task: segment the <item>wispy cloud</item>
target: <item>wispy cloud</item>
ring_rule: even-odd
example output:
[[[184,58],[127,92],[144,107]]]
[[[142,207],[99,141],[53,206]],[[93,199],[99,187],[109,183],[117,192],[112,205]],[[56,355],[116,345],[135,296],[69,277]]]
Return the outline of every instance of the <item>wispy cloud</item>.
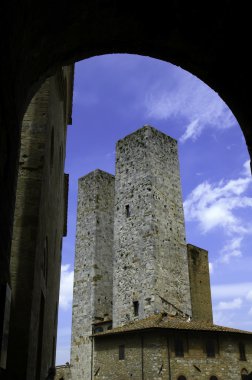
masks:
[[[209,273],[212,274],[214,270],[214,266],[213,263],[209,262]]]
[[[248,160],[244,163],[243,167],[243,171],[242,174],[248,177],[252,176],[251,175],[250,160]]]
[[[71,308],[72,303],[73,289],[73,278],[74,272],[70,270],[70,266],[71,265],[67,264],[61,266],[61,275],[60,290],[59,305],[63,310],[67,310]]]
[[[231,283],[227,284],[213,285],[211,288],[212,296],[214,300],[219,300],[237,298],[241,298],[245,297],[245,298],[250,300],[250,295],[251,297],[251,302],[252,300],[252,282],[243,282],[239,283]]]
[[[251,318],[248,316],[252,315],[252,282],[245,282],[243,283],[233,283],[217,285],[212,286],[211,289],[213,304],[214,319],[215,323],[228,326],[238,327],[244,329],[252,329],[252,325]],[[242,319],[241,314],[240,310],[242,310]]]
[[[243,240],[243,237],[239,236],[240,237],[236,237],[228,241],[224,246],[220,252],[220,261],[223,263],[228,263],[232,257],[242,257],[241,244]]]
[[[231,233],[239,231],[245,233],[251,227],[247,226],[241,225],[240,220],[235,214],[236,209],[248,207],[252,207],[252,198],[247,197],[243,194],[248,188],[251,183],[251,179],[246,177],[227,181],[222,180],[216,184],[212,184],[206,181],[197,186],[188,196],[184,203],[185,218],[189,221],[194,221],[198,222],[202,232],[205,233],[217,227],[224,228],[227,233]]]
[[[236,179],[226,180],[222,180],[217,183],[212,183],[205,181],[198,185],[188,196],[184,203],[185,219],[189,222],[196,222],[202,233],[207,234],[213,230],[220,229],[227,236],[227,241],[219,253],[219,257],[215,262],[229,263],[230,259],[242,256],[242,243],[245,236],[252,233],[252,226],[251,222],[246,220],[239,212],[239,210],[252,207],[252,198],[246,195],[246,191],[251,187],[252,181],[251,177],[248,171],[248,160],[243,165],[241,176]]]
[[[248,293],[246,297],[248,300],[252,302],[252,286],[251,289]]]
[[[163,89],[163,83],[157,84],[146,94],[145,103],[147,117],[151,117],[159,120],[174,117],[178,118],[181,117],[185,120],[184,132],[179,140],[183,143],[190,139],[194,141],[199,137],[203,130],[207,127],[222,129],[228,128],[234,125],[236,121],[231,111],[217,94],[202,82],[195,77],[188,73],[184,72],[184,75],[179,74],[178,76],[174,75],[173,80],[173,87],[168,89]]]
[[[242,305],[243,302],[241,298],[236,298],[231,301],[223,301],[219,302],[217,306],[216,305],[216,310],[227,310],[240,309]]]

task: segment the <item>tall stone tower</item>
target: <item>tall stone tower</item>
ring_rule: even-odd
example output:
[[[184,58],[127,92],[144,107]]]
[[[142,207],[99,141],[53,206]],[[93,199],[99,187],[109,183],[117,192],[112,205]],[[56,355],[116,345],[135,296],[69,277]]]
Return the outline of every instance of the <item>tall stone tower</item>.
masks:
[[[96,170],[79,179],[77,228],[76,239],[74,281],[73,302],[72,337],[71,353],[72,379],[91,379],[91,358],[92,348],[90,336],[92,333],[92,325],[95,323],[112,319],[112,284],[113,238],[114,198],[114,176],[100,170]]]
[[[181,191],[177,145],[175,140],[149,126],[145,126],[117,143],[116,156],[114,240],[113,297],[113,327],[118,326],[132,320],[145,318],[154,313],[164,311],[171,313],[191,315],[191,303],[186,241],[185,237],[184,218]]]

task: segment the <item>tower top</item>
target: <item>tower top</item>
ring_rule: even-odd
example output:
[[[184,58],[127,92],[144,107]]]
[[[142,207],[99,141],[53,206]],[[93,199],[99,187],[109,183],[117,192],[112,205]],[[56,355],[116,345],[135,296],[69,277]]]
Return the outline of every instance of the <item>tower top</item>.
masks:
[[[177,140],[171,137],[165,133],[148,124],[145,124],[144,126],[138,129],[130,134],[127,135],[123,138],[119,140],[118,140],[117,144],[120,144],[121,141],[126,141],[124,140],[129,139],[139,135],[142,138],[143,135],[145,135],[146,139],[149,138],[159,135],[161,135],[166,138],[166,139],[174,142],[177,143]]]
[[[88,177],[95,176],[93,177],[101,176],[106,177],[104,176],[114,177],[114,175],[110,173],[104,171],[100,169],[96,169],[92,171],[79,178],[78,181],[82,181],[83,180],[87,177]]]

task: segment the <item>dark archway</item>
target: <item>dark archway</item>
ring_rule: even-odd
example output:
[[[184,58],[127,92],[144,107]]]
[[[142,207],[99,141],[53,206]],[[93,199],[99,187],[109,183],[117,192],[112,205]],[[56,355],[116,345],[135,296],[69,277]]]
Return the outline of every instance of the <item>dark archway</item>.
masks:
[[[27,1],[21,3],[13,1],[3,5],[1,13],[4,17],[1,24],[5,38],[1,41],[1,49],[4,53],[2,58],[0,71],[2,96],[1,111],[1,151],[3,155],[1,162],[1,178],[2,190],[0,212],[6,222],[1,231],[5,239],[1,239],[1,250],[3,257],[1,263],[1,275],[7,280],[9,248],[12,222],[14,194],[12,189],[15,187],[17,154],[19,147],[20,121],[31,98],[42,82],[60,66],[88,57],[108,53],[131,53],[145,55],[171,62],[191,72],[217,91],[233,112],[241,126],[250,152],[252,148],[250,93],[251,87],[250,62],[248,55],[250,24],[246,22],[247,14],[246,7],[240,7],[229,1],[212,5],[184,3],[175,0],[167,4],[158,3],[155,7],[144,2],[136,2],[119,3],[111,0],[89,1],[77,1],[71,2],[55,2],[31,3]]]

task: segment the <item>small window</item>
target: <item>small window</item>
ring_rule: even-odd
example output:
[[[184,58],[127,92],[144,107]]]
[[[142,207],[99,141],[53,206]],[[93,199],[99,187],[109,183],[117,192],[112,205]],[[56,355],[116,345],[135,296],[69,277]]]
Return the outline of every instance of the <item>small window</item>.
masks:
[[[130,217],[130,210],[129,205],[127,205],[125,206],[126,212],[126,216],[127,218]]]
[[[184,375],[180,375],[177,379],[178,380],[187,380],[185,376]]]
[[[244,344],[240,342],[239,345],[240,360],[245,361],[246,361],[246,357],[245,346]]]
[[[183,357],[184,355],[184,351],[183,342],[181,338],[176,338],[174,343],[175,355],[179,357]],[[182,380],[182,378],[180,379]]]
[[[217,380],[219,379],[215,376],[211,376],[209,380]]]
[[[111,330],[112,329],[112,325],[108,325],[107,330]]]
[[[212,340],[208,340],[206,343],[206,351],[207,357],[215,357],[215,342]]]
[[[119,345],[119,360],[124,360],[125,358],[125,345]]]
[[[98,333],[103,332],[103,328],[101,327],[97,327],[94,329],[94,333]]]
[[[133,303],[134,311],[134,316],[138,316],[139,314],[139,302],[138,301],[134,301]]]

